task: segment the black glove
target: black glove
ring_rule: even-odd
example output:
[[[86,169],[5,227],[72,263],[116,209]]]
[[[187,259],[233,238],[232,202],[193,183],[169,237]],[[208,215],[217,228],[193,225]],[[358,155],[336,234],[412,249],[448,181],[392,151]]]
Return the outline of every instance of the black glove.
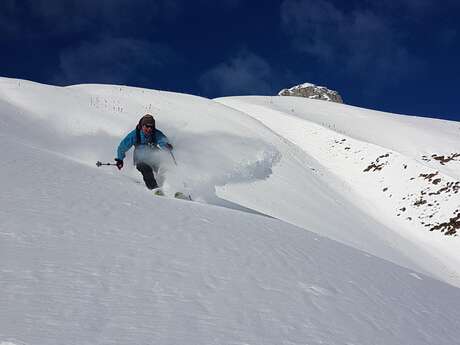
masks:
[[[116,165],[119,170],[121,170],[123,166],[123,160],[117,159],[116,157],[115,162],[116,160]]]
[[[173,146],[169,143],[168,143],[165,145],[168,150],[172,150],[173,148]]]

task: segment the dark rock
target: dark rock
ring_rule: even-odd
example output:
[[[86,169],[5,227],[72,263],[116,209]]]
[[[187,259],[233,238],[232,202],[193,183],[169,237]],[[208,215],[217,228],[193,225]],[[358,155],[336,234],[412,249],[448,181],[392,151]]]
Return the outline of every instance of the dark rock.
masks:
[[[317,86],[313,84],[307,83],[297,85],[290,88],[281,90],[278,94],[280,96],[294,96],[307,98],[312,99],[316,99],[334,102],[339,103],[343,103],[343,99],[337,91],[331,90],[325,87],[321,86]]]

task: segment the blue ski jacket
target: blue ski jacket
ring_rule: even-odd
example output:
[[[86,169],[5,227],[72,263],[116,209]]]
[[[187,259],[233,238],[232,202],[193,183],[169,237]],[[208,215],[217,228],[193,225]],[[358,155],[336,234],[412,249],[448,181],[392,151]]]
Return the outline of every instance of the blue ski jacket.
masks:
[[[151,133],[154,137],[152,142],[150,136],[146,136],[142,130],[140,130],[140,141],[139,145],[148,145],[151,141],[153,145],[158,145],[162,149],[164,149],[168,143],[168,139],[160,130],[156,129]],[[136,145],[136,129],[132,130],[120,143],[117,150],[117,159],[123,160],[126,156],[126,152],[134,145]]]

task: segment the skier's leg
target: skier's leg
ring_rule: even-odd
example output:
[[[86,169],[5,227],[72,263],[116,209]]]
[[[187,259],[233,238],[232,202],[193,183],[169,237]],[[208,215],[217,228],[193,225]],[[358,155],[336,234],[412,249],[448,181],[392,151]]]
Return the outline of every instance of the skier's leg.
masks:
[[[136,166],[137,170],[141,172],[143,176],[144,181],[148,189],[153,189],[158,188],[158,185],[155,179],[152,169],[148,164],[142,163],[138,163]]]
[[[165,169],[164,166],[154,165],[152,167],[155,173],[156,179],[159,185],[163,185],[165,180],[166,167]]]

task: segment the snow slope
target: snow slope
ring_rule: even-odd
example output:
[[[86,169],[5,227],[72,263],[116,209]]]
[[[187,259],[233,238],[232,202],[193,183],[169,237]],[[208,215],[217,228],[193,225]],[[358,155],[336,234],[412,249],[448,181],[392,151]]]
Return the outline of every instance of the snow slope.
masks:
[[[381,228],[371,227],[358,229],[372,236],[388,241],[390,246],[397,247],[404,253],[414,249],[405,247],[408,242],[421,248],[439,261],[444,268],[433,267],[429,270],[439,277],[444,276],[446,280],[458,285],[460,257],[458,251],[460,244],[458,237],[443,236],[439,233],[454,234],[460,226],[460,198],[458,194],[460,187],[460,124],[450,121],[397,115],[368,110],[345,105],[293,97],[230,97],[217,100],[221,103],[247,113],[287,140],[318,164],[313,173],[319,175],[323,182],[334,188],[337,194],[345,196],[349,202],[386,226],[383,234]],[[244,193],[248,185],[230,186],[226,190],[227,198],[269,214],[275,214],[281,205],[265,200],[254,200]],[[372,243],[351,243],[346,237],[350,235],[349,231],[341,234],[328,232],[328,236],[380,256]],[[303,227],[307,226],[308,219],[293,218],[288,214],[279,212],[276,217]],[[251,193],[256,195],[266,187],[253,185]],[[304,204],[293,203],[291,207],[298,207],[300,213]],[[432,158],[445,156],[445,162]],[[327,174],[333,174],[337,179],[326,178]],[[419,256],[416,248],[411,257]]]
[[[346,194],[342,179],[289,137],[285,137],[255,116],[220,103],[194,96],[118,86],[88,85],[60,88],[19,80],[0,78],[0,143],[3,153],[0,179],[0,344],[152,344],[397,344],[453,344],[459,337],[459,289],[421,273],[455,283],[437,257],[411,238],[403,236]],[[96,159],[111,160],[118,142],[145,111],[154,113],[159,127],[171,138],[179,165],[175,167],[167,155],[158,155],[166,170],[165,186],[168,191],[188,190],[198,202],[189,202],[152,196],[142,185],[140,176],[129,164],[120,172],[109,167],[95,168]],[[240,205],[279,219],[239,211]],[[445,240],[457,240],[432,231],[446,248]],[[339,239],[349,247],[321,235]]]

